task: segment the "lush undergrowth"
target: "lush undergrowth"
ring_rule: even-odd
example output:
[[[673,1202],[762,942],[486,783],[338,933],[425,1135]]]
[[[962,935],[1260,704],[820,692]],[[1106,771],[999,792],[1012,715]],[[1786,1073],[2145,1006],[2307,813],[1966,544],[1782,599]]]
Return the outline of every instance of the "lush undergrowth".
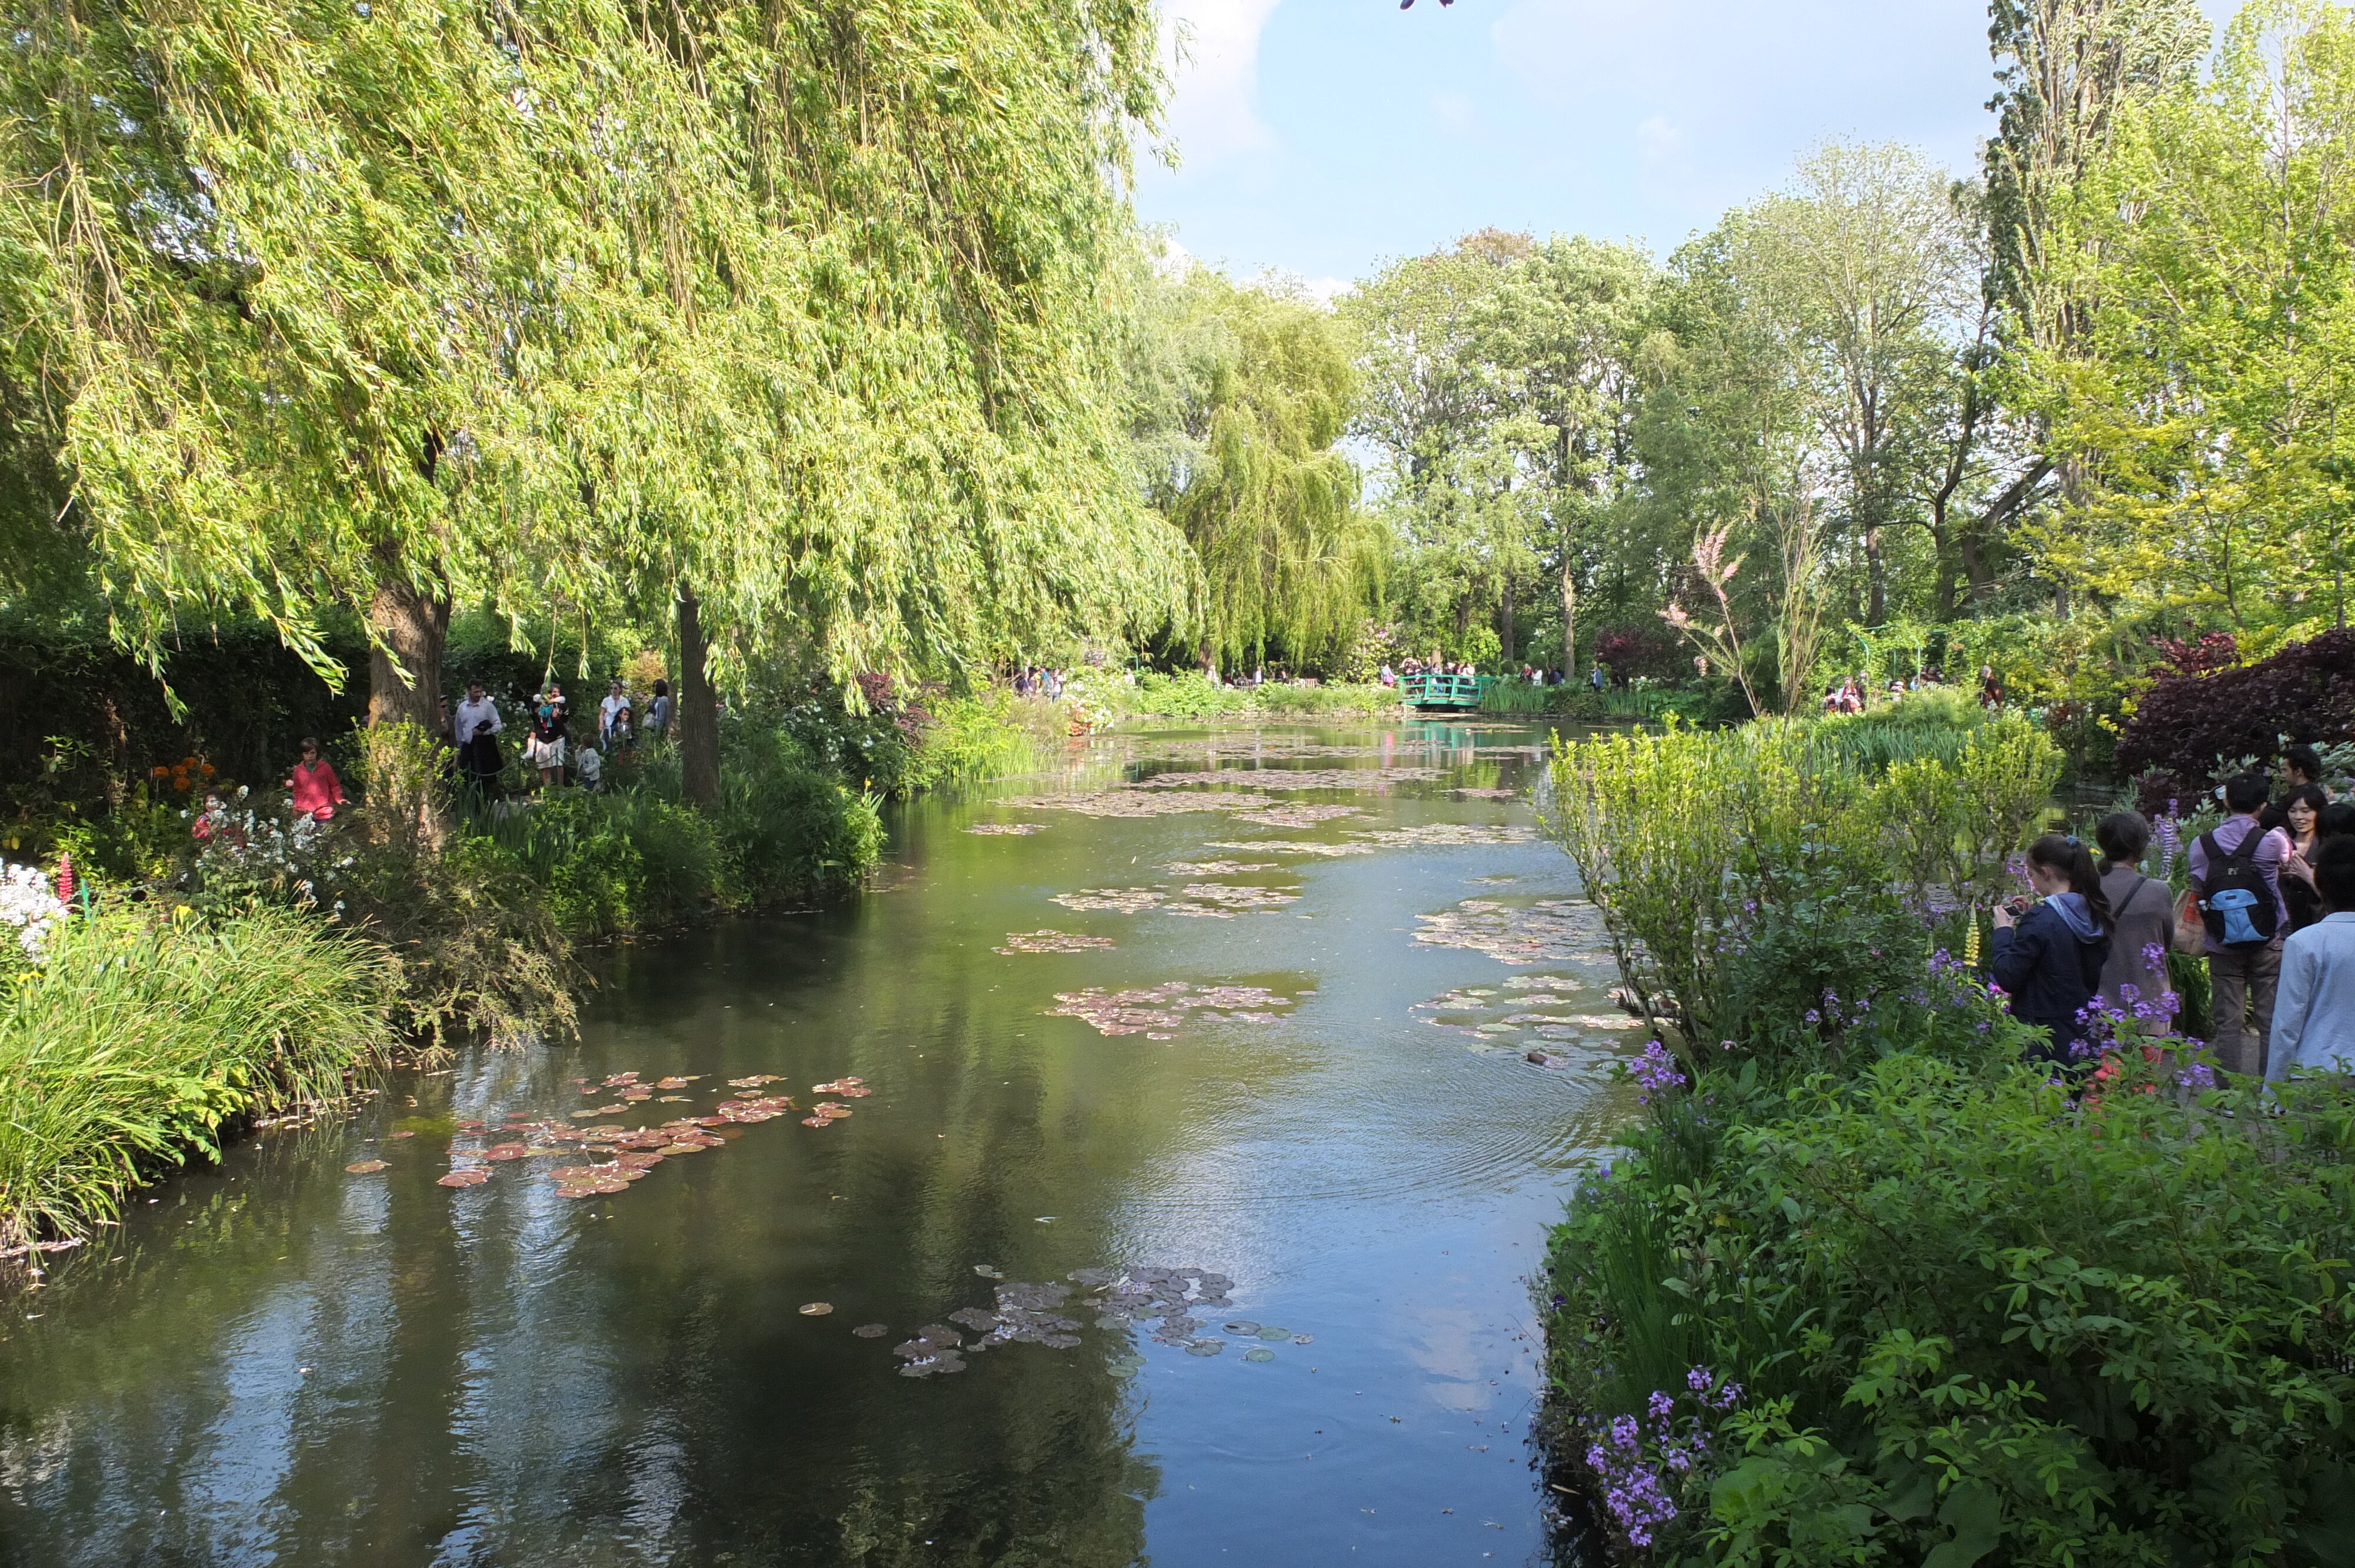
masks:
[[[1270,684],[1251,688],[1230,688],[1197,672],[1184,672],[1167,675],[1148,672],[1138,674],[1134,687],[1123,688],[1113,698],[1124,714],[1178,718],[1269,715],[1375,715],[1396,710],[1397,693],[1378,683],[1302,686]]]
[[[2355,1554],[2355,1345],[2345,1304],[2355,1243],[2355,1112],[2342,1085],[2295,1085],[2274,1105],[2216,1080],[2196,1051],[2141,1039],[2177,1013],[2178,997],[2145,999],[2099,1031],[2108,1044],[2069,1083],[2020,1064],[2030,1039],[1965,961],[1981,929],[1969,910],[2010,889],[2006,860],[2041,823],[2060,757],[2025,721],[1910,700],[1881,724],[1817,721],[1583,740],[1557,754],[1555,832],[1579,863],[1656,1041],[1633,1070],[1646,1107],[1625,1158],[1583,1186],[1554,1238],[1544,1281],[1555,1454],[1586,1486],[1620,1561],[1686,1565],[2324,1563]]]
[[[1659,1075],[1629,1158],[1582,1191],[1550,1252],[1550,1371],[1564,1406],[1584,1414],[1561,1446],[1585,1470],[1616,1542],[1630,1558],[1708,1564],[2326,1564],[2355,1561],[2355,1353],[2345,1301],[2355,1244],[2355,1127],[2343,1089],[2298,1086],[2268,1116],[2252,1093],[2182,1087],[2174,1058],[2120,1053],[2097,1093],[2078,1098],[2018,1062],[2025,1033],[1986,1001],[1969,1022],[1907,1029],[1854,1075],[1812,1074],[1771,1088],[1727,1073],[1704,1074],[1690,1089]]]
[[[0,991],[0,1245],[19,1246],[44,1236],[76,1234],[116,1212],[124,1193],[141,1179],[180,1163],[190,1152],[214,1155],[223,1128],[238,1119],[321,1107],[344,1097],[352,1075],[383,1064],[395,1045],[390,1015],[395,968],[382,948],[292,910],[267,907],[217,920],[117,907],[54,923],[37,965],[23,964]]]

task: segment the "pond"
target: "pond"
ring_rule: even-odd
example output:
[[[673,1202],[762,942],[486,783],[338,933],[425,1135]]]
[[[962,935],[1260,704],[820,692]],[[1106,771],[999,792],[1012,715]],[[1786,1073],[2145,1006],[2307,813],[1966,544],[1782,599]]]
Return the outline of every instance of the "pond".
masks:
[[[1547,1488],[1529,1442],[1538,1345],[1527,1283],[1562,1199],[1628,1109],[1610,1066],[1641,1044],[1607,1001],[1613,976],[1563,855],[1531,833],[1542,729],[1404,721],[1360,727],[1160,728],[1077,744],[1070,768],[898,810],[879,887],[847,907],[739,922],[606,955],[577,1046],[463,1055],[441,1072],[400,1075],[356,1118],[263,1134],[135,1200],[124,1224],[0,1310],[0,1565],[495,1564],[506,1568],[657,1564],[1439,1564],[1543,1561]]]

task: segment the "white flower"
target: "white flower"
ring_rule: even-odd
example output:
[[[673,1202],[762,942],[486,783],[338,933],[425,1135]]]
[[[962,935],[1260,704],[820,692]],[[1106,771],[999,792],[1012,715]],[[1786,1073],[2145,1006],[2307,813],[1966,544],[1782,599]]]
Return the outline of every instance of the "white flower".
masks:
[[[64,915],[66,906],[56,897],[45,874],[37,867],[9,863],[0,866],[0,924],[16,927],[16,941],[30,960],[40,962],[48,934]]]

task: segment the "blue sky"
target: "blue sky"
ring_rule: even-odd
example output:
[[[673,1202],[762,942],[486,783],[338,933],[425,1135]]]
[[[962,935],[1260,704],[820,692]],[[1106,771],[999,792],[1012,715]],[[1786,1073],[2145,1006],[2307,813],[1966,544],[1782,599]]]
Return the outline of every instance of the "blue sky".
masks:
[[[1171,123],[1182,168],[1142,168],[1135,200],[1146,221],[1174,225],[1187,251],[1245,276],[1273,266],[1328,288],[1483,226],[1643,240],[1662,254],[1727,209],[1775,185],[1806,147],[1833,137],[1906,141],[1959,173],[1974,165],[1993,86],[1983,0],[1465,0],[1448,8],[1426,0],[1401,13],[1392,0],[1163,0],[1165,13],[1193,26],[1192,61],[1179,71]]]

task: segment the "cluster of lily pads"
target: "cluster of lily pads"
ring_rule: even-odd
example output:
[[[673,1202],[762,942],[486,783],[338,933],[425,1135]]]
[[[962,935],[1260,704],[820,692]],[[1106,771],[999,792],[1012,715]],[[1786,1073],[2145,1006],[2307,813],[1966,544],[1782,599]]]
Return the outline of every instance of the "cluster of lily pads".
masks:
[[[1371,768],[1337,769],[1222,769],[1164,772],[1120,787],[1130,789],[1167,789],[1189,786],[1247,783],[1255,789],[1281,791],[1318,789],[1350,790],[1376,789],[1397,783],[1433,781],[1443,777],[1443,769],[1427,767],[1380,767]]]
[[[1582,1041],[1597,1034],[1610,1036],[1642,1029],[1642,1021],[1625,1013],[1583,1012],[1594,989],[1593,981],[1574,976],[1512,976],[1499,987],[1465,986],[1415,1005],[1413,1011],[1433,1014],[1426,1021],[1437,1027],[1466,1036],[1482,1046],[1524,1053],[1531,1062],[1546,1065],[1561,1065],[1551,1044]],[[1532,1040],[1548,1043],[1531,1051],[1526,1044]]]
[[[623,1114],[641,1103],[690,1103],[690,1096],[673,1092],[690,1088],[703,1075],[670,1075],[648,1082],[633,1070],[597,1080],[571,1080],[585,1097],[614,1096],[613,1103],[580,1109],[570,1118],[510,1111],[493,1120],[461,1119],[448,1150],[453,1167],[437,1183],[456,1189],[481,1185],[492,1180],[493,1165],[559,1157],[575,1150],[588,1161],[552,1166],[546,1172],[560,1196],[578,1199],[620,1192],[667,1160],[719,1147],[727,1140],[719,1129],[768,1121],[800,1108],[791,1097],[756,1092],[782,1079],[772,1074],[727,1079],[727,1092],[707,1115],[680,1115],[655,1126],[577,1125],[581,1119]],[[802,1124],[818,1128],[852,1115],[850,1108],[830,1098],[815,1104]],[[860,1078],[850,1076],[812,1086],[814,1093],[855,1099],[873,1093]],[[370,1174],[389,1168],[385,1159],[367,1159],[346,1166],[353,1174]],[[409,1139],[414,1132],[402,1128],[386,1134],[387,1140]]]
[[[968,833],[986,836],[1026,836],[1045,831],[1042,824],[1021,822],[1006,822],[1002,823],[977,823],[969,825],[963,830]]]
[[[1006,939],[1006,945],[993,949],[1001,956],[1026,953],[1066,953],[1113,948],[1115,945],[1110,938],[1068,933],[1050,928],[1045,928],[1032,932],[1010,933]]]
[[[996,1268],[980,1264],[975,1272],[996,1281],[992,1307],[967,1307],[946,1314],[949,1322],[925,1325],[893,1348],[902,1377],[923,1378],[964,1371],[967,1357],[1020,1342],[1066,1350],[1082,1344],[1081,1321],[1067,1312],[1092,1311],[1097,1329],[1114,1330],[1152,1325],[1152,1340],[1205,1358],[1221,1353],[1230,1340],[1200,1332],[1209,1324],[1196,1313],[1231,1309],[1233,1280],[1217,1272],[1190,1267],[1088,1267],[1071,1271],[1066,1283],[1004,1281]],[[1221,1324],[1224,1334],[1252,1342],[1243,1360],[1261,1363],[1274,1360],[1273,1343],[1310,1344],[1314,1336],[1238,1318]],[[1144,1358],[1131,1354],[1114,1359],[1111,1369],[1124,1377],[1144,1368]],[[851,1332],[859,1338],[880,1339],[890,1331],[880,1323],[857,1326]]]
[[[1611,962],[1610,956],[1592,947],[1601,933],[1598,915],[1591,905],[1567,899],[1540,899],[1525,905],[1508,905],[1495,899],[1473,898],[1461,901],[1454,910],[1415,916],[1423,926],[1415,938],[1422,944],[1479,951],[1511,966],[1544,962]]]
[[[1209,883],[1187,884],[1179,894],[1163,887],[1092,888],[1052,895],[1050,901],[1075,910],[1132,914],[1153,911],[1189,917],[1232,918],[1238,912],[1281,907],[1298,901],[1299,888],[1278,889]]]
[[[1100,988],[1055,994],[1059,1005],[1049,1011],[1049,1016],[1080,1017],[1106,1036],[1143,1033],[1151,1040],[1171,1040],[1189,1013],[1205,1022],[1273,1022],[1280,1014],[1267,1010],[1292,1006],[1293,1001],[1260,986],[1199,986],[1178,980],[1157,986],[1109,991]],[[1313,990],[1297,993],[1313,996]]]

